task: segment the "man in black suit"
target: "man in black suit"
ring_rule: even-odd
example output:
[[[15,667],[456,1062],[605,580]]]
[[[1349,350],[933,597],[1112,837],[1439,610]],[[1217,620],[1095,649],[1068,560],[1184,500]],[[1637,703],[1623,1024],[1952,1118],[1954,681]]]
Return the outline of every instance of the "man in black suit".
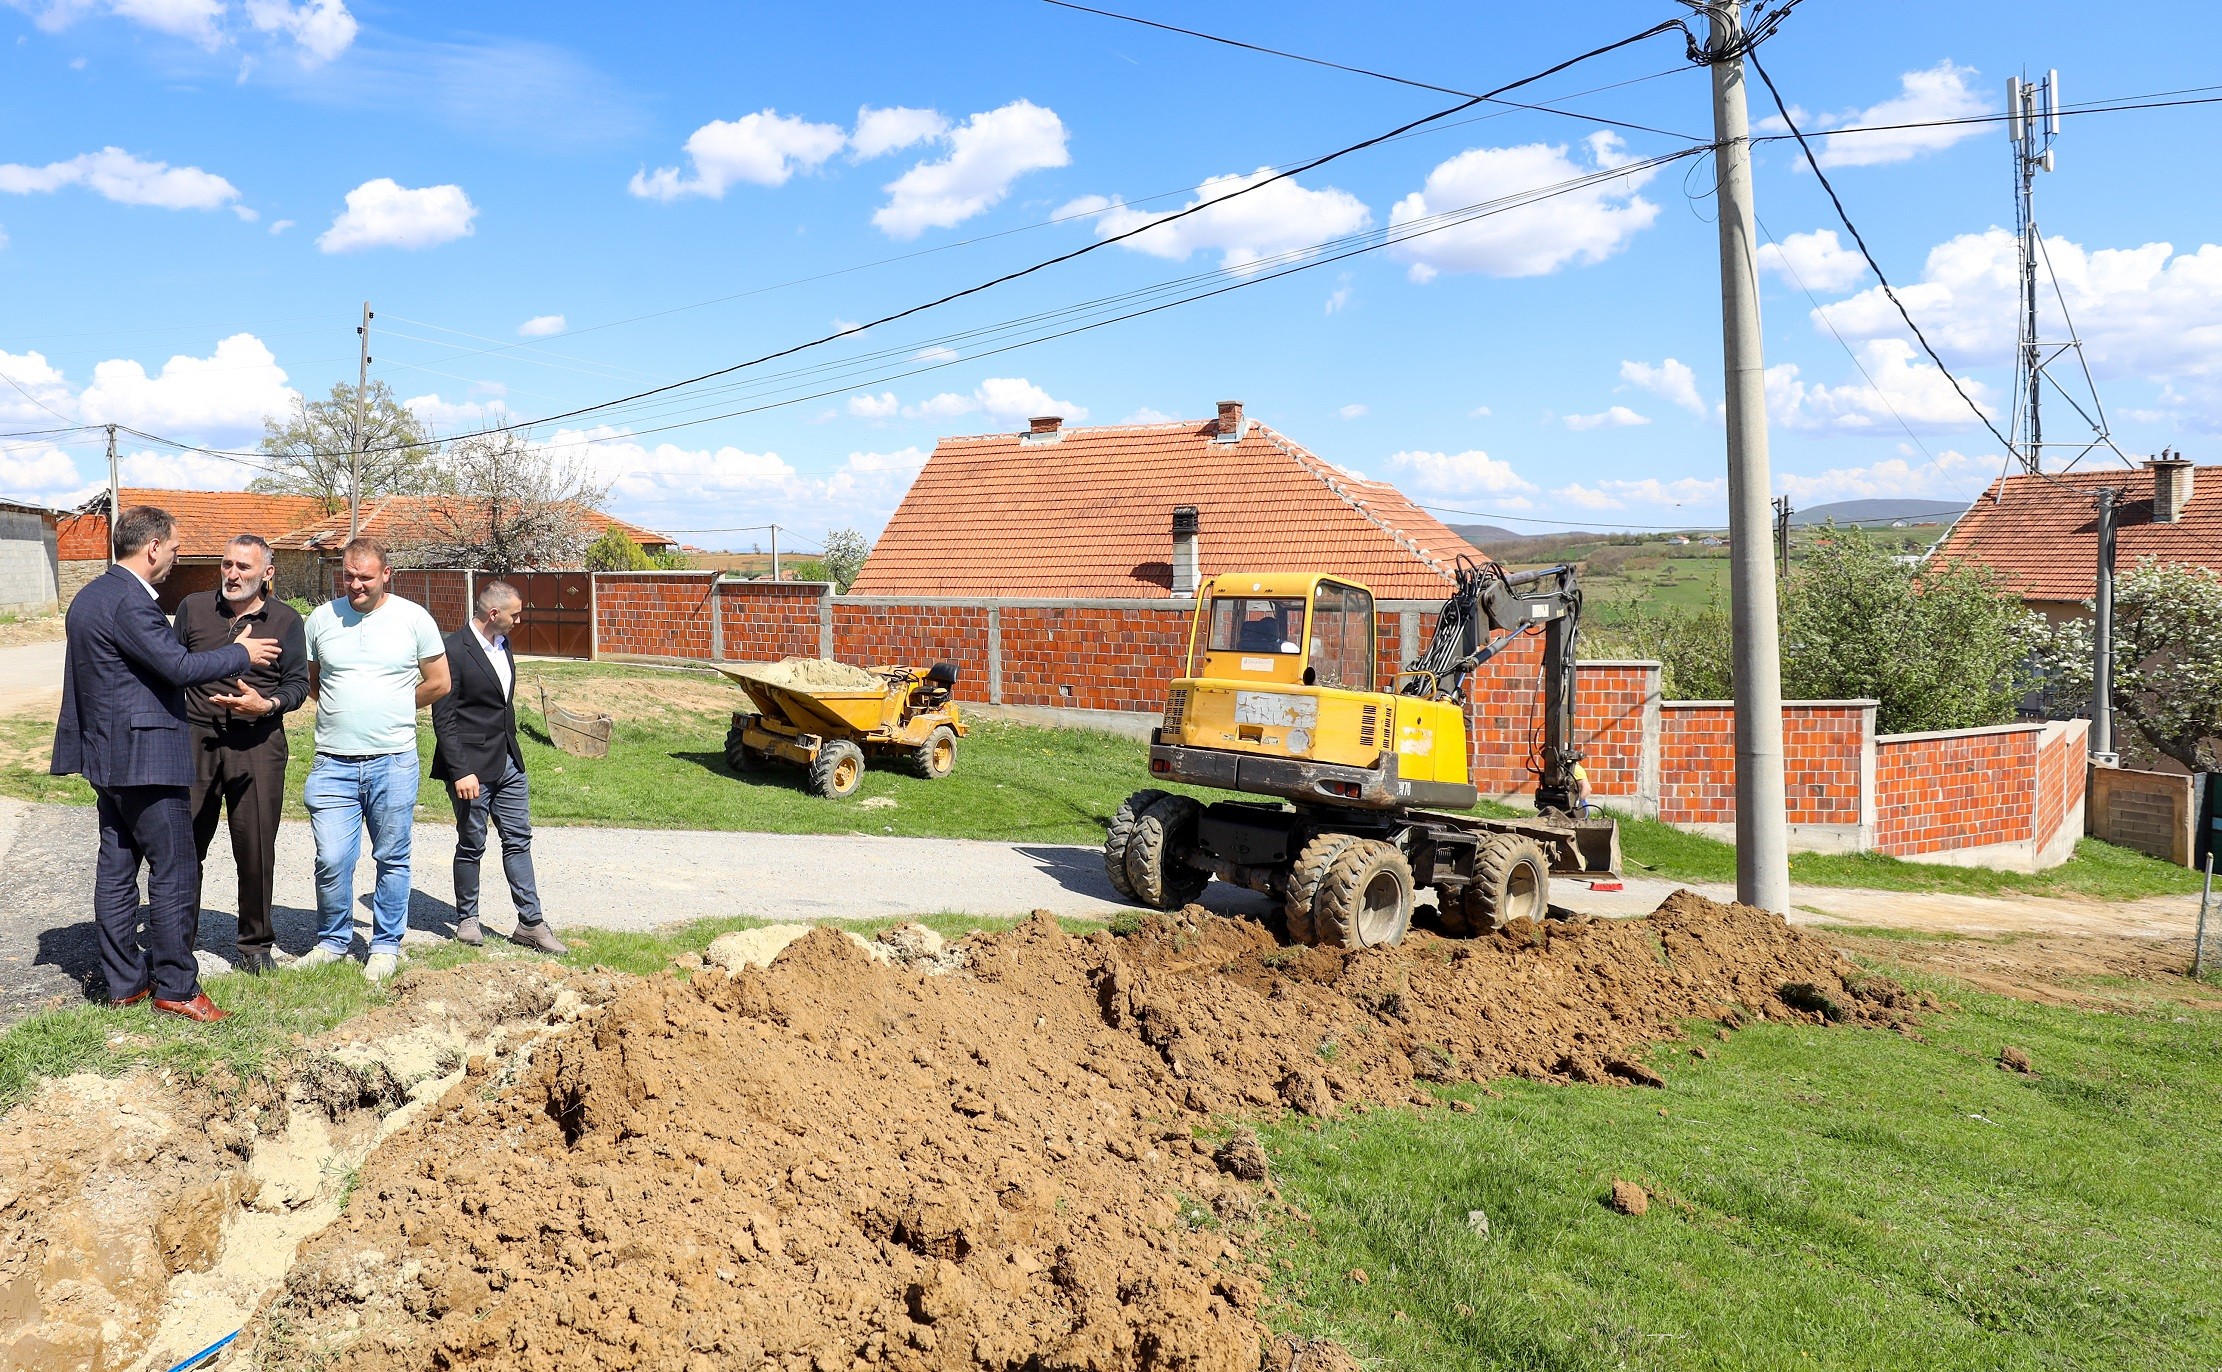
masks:
[[[454,688],[432,705],[436,741],[431,777],[446,782],[459,829],[453,867],[458,941],[475,946],[484,943],[479,914],[480,869],[490,822],[500,835],[504,871],[519,918],[509,941],[553,954],[568,951],[544,920],[532,866],[528,782],[517,737],[514,703],[516,672],[509,636],[524,613],[520,594],[509,584],[496,579],[479,590],[473,620],[444,641]]]
[[[57,775],[82,774],[96,791],[100,834],[94,913],[111,1006],[122,1008],[152,995],[155,1009],[207,1023],[226,1017],[200,990],[192,947],[199,879],[187,794],[196,773],[189,746],[183,688],[214,680],[236,679],[276,661],[281,645],[274,639],[258,638],[197,654],[179,645],[153,590],[174,567],[178,545],[173,517],[157,507],[142,506],[124,510],[111,531],[115,566],[77,593],[67,614],[63,697],[50,770]],[[138,868],[149,866],[149,913],[144,947],[138,931]]]
[[[302,616],[271,592],[272,550],[262,537],[249,533],[236,536],[224,551],[218,589],[190,594],[180,602],[175,618],[176,639],[189,651],[206,651],[247,638],[275,638],[282,647],[276,663],[235,680],[193,687],[187,698],[196,773],[189,798],[198,860],[204,865],[220,819],[228,809],[230,839],[238,877],[236,949],[239,969],[258,976],[274,970],[272,908],[277,841],[285,791],[289,748],[283,718],[306,700],[309,680]]]

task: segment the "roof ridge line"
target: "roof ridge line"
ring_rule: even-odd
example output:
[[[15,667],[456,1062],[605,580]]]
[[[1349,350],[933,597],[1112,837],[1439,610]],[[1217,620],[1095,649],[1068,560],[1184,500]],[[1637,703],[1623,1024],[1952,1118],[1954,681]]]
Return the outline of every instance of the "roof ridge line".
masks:
[[[1363,518],[1388,535],[1430,569],[1447,580],[1452,579],[1452,573],[1438,560],[1402,529],[1387,522],[1364,503],[1345,490],[1341,480],[1330,472],[1339,470],[1322,458],[1282,435],[1261,421],[1252,421],[1253,425],[1268,442],[1276,446]]]

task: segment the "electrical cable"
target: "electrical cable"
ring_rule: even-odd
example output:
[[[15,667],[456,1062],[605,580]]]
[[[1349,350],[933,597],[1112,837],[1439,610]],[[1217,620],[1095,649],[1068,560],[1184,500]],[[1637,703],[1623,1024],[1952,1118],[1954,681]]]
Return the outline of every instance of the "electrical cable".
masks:
[[[1823,171],[1810,145],[1791,117],[1786,103],[1756,55],[1756,51],[1747,53],[1752,68],[1759,74],[1779,112],[1835,209],[1837,216],[1852,237],[1867,265],[1923,350],[1982,424],[2011,453],[2014,446],[1996,427],[1991,418],[1972,399],[1912,318],[1846,211],[1840,198]]]

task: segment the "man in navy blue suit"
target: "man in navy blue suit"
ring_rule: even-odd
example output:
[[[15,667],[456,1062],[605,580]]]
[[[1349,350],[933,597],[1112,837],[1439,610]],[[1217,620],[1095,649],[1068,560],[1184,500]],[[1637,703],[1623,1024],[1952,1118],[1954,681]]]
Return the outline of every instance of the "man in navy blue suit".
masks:
[[[97,792],[100,845],[94,897],[95,917],[110,1005],[121,1009],[153,995],[154,1008],[205,1023],[226,1017],[199,988],[193,948],[197,922],[198,863],[187,794],[194,775],[183,688],[216,680],[236,680],[276,659],[281,646],[275,638],[251,638],[209,652],[190,653],[179,644],[153,590],[174,567],[178,545],[173,517],[159,508],[142,506],[124,510],[112,529],[114,566],[79,592],[68,610],[63,696],[50,769],[55,775],[82,774]],[[148,865],[149,913],[144,947],[138,931],[138,869]]]

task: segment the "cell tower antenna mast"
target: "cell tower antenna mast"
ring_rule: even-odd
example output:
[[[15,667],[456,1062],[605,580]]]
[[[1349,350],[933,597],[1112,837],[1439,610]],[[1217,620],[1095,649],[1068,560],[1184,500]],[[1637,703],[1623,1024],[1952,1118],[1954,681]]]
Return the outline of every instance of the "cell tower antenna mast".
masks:
[[[2039,82],[2013,76],[2007,82],[2007,127],[2014,157],[2018,282],[2016,377],[2013,420],[2014,458],[2027,473],[2043,472],[2046,448],[2077,450],[2055,469],[2068,468],[2101,445],[2115,451],[2102,405],[2058,281],[2054,274],[2034,215],[2034,184],[2038,173],[2055,170],[2055,142],[2060,129],[2060,80],[2054,69]],[[2042,418],[2042,396],[2047,385],[2089,425],[2090,437],[2065,442],[2045,440]],[[2064,339],[2047,343],[2039,332],[2040,267],[2059,298]],[[2047,370],[2072,352],[2089,400],[2088,409]]]

